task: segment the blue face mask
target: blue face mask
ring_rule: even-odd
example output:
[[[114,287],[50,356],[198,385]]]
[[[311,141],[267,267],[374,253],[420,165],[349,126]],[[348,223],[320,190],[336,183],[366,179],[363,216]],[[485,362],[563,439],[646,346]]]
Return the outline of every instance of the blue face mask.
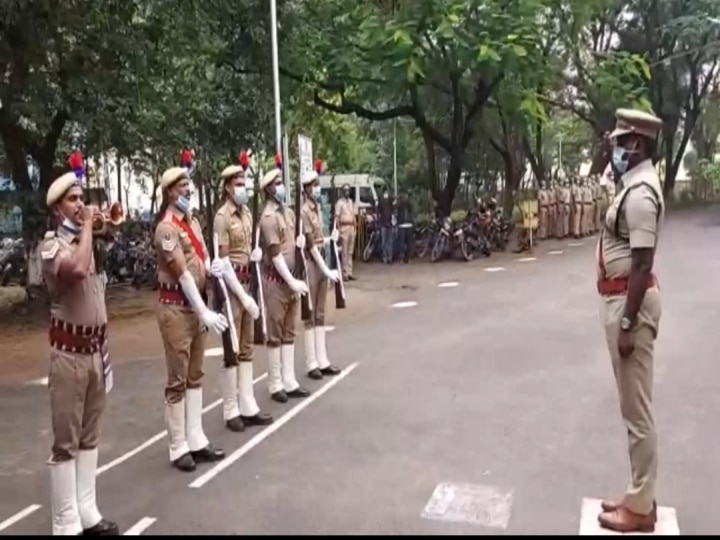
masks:
[[[81,227],[71,220],[65,217],[61,225],[62,227],[73,234],[77,235],[81,233]]]
[[[312,189],[312,195],[315,200],[319,202],[321,197],[321,190],[320,186],[314,186]]]
[[[178,209],[179,210],[184,214],[188,214],[190,209],[190,200],[187,198],[183,196],[179,196],[175,204]]]
[[[627,153],[624,148],[615,146],[613,149],[612,161],[615,168],[620,174],[623,174],[627,171],[629,163],[626,154]]]
[[[283,204],[285,203],[286,193],[284,184],[283,184],[276,186],[275,197],[275,198],[279,203]]]
[[[249,199],[249,195],[247,189],[241,186],[239,186],[234,188],[234,197],[236,204],[241,205],[246,205]]]

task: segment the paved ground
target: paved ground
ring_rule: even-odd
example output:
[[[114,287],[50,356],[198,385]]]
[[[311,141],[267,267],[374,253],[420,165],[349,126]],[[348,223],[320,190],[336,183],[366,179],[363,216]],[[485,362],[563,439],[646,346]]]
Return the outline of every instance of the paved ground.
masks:
[[[407,287],[392,287],[384,306],[337,328],[328,338],[333,361],[349,369],[332,387],[308,381],[315,397],[286,406],[270,405],[264,380],[255,385],[261,406],[280,419],[273,427],[237,435],[224,430],[216,400],[219,394],[217,359],[207,360],[205,433],[231,455],[219,467],[204,466],[190,475],[172,470],[168,463],[162,416],[163,361],[159,356],[119,365],[106,421],[100,461],[107,466],[98,478],[100,509],[133,534],[578,534],[584,498],[602,498],[621,490],[628,476],[625,435],[619,416],[611,370],[598,317],[598,300],[594,290],[593,239],[576,246],[538,248],[535,260],[508,258],[476,264],[450,264]],[[709,507],[720,476],[717,424],[720,396],[717,391],[720,310],[716,296],[720,262],[720,209],[675,214],[668,219],[656,266],[665,302],[656,362],[656,404],[660,441],[659,503],[674,510],[682,534],[709,534],[720,528],[720,516]],[[46,472],[43,465],[49,445],[46,390],[40,386],[0,386],[0,530],[4,534],[45,534],[50,530]],[[378,267],[374,270],[408,281],[400,269]],[[25,509],[30,513],[10,525],[1,522]],[[402,299],[416,304],[401,310],[390,305]],[[262,375],[265,359],[259,350],[256,375]],[[438,287],[439,282],[457,282],[457,286]],[[501,264],[504,270],[485,271]]]

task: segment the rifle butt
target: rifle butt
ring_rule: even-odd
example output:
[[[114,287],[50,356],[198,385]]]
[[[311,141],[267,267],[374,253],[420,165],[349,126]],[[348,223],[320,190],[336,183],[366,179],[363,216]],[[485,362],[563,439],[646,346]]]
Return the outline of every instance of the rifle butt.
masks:
[[[335,299],[336,309],[346,309],[346,301],[343,295],[342,285],[339,281],[334,284],[335,290]]]

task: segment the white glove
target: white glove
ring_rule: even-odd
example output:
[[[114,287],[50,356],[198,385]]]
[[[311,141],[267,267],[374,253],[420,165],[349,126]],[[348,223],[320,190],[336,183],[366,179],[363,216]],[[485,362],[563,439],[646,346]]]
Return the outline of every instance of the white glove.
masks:
[[[304,235],[299,235],[296,239],[296,246],[300,249],[304,249],[306,245],[306,239]]]
[[[332,269],[328,269],[328,270],[325,274],[328,279],[333,283],[335,283],[339,281],[339,274],[337,270]]]
[[[241,302],[246,311],[249,313],[253,320],[257,320],[260,315],[260,310],[257,304],[253,298],[248,294],[247,297],[243,300]]]
[[[337,243],[339,239],[339,232],[335,227],[331,233],[330,238],[333,242]]]
[[[228,323],[224,316],[207,308],[198,290],[194,280],[187,270],[179,277],[179,283],[193,310],[197,313],[202,323],[211,330],[218,334],[220,334],[228,328]]]
[[[204,265],[207,273],[212,273],[211,268],[211,262],[209,258],[207,258],[204,261]]]
[[[222,277],[232,292],[237,298],[253,319],[257,319],[260,313],[257,305],[253,298],[247,292],[239,281],[228,259],[225,258],[220,260],[222,261],[224,268],[222,273]]]
[[[320,269],[327,279],[333,282],[337,282],[339,278],[337,270],[332,270],[328,268],[325,262],[316,246],[311,249],[311,254],[316,264]]]
[[[253,262],[260,262],[262,258],[263,253],[261,248],[257,248],[253,249],[250,255],[250,261]]]
[[[304,295],[309,292],[308,288],[304,281],[298,280],[294,278],[288,268],[283,255],[281,253],[272,259],[272,261],[274,266],[280,275],[294,292],[298,294]]]
[[[211,275],[217,278],[221,278],[226,270],[226,265],[224,260],[216,257],[212,262],[210,266],[210,270],[209,271]]]

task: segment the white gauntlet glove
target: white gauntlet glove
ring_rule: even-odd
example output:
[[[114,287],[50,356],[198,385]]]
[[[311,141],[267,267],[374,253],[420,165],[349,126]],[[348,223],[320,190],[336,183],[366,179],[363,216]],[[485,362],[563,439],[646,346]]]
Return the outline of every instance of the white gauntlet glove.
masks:
[[[260,314],[259,308],[253,298],[247,292],[239,281],[228,259],[226,258],[224,263],[225,269],[222,275],[225,282],[227,284],[231,291],[238,299],[254,320],[258,318]]]
[[[258,247],[258,248],[253,249],[250,255],[250,261],[254,263],[260,262],[262,258],[263,253],[262,249]]]
[[[180,285],[193,310],[197,313],[203,325],[218,334],[222,334],[228,327],[227,321],[223,315],[210,310],[205,304],[190,273],[186,270],[179,278]]]
[[[299,280],[293,277],[288,267],[282,254],[280,254],[271,260],[280,275],[294,292],[301,295],[305,295],[309,292],[307,286],[304,281]]]
[[[306,239],[304,235],[301,235],[296,238],[296,246],[300,249],[304,249],[306,246]]]
[[[334,283],[339,280],[339,275],[337,270],[332,270],[328,268],[325,262],[316,246],[311,249],[311,254],[315,262],[326,277],[329,280]]]

